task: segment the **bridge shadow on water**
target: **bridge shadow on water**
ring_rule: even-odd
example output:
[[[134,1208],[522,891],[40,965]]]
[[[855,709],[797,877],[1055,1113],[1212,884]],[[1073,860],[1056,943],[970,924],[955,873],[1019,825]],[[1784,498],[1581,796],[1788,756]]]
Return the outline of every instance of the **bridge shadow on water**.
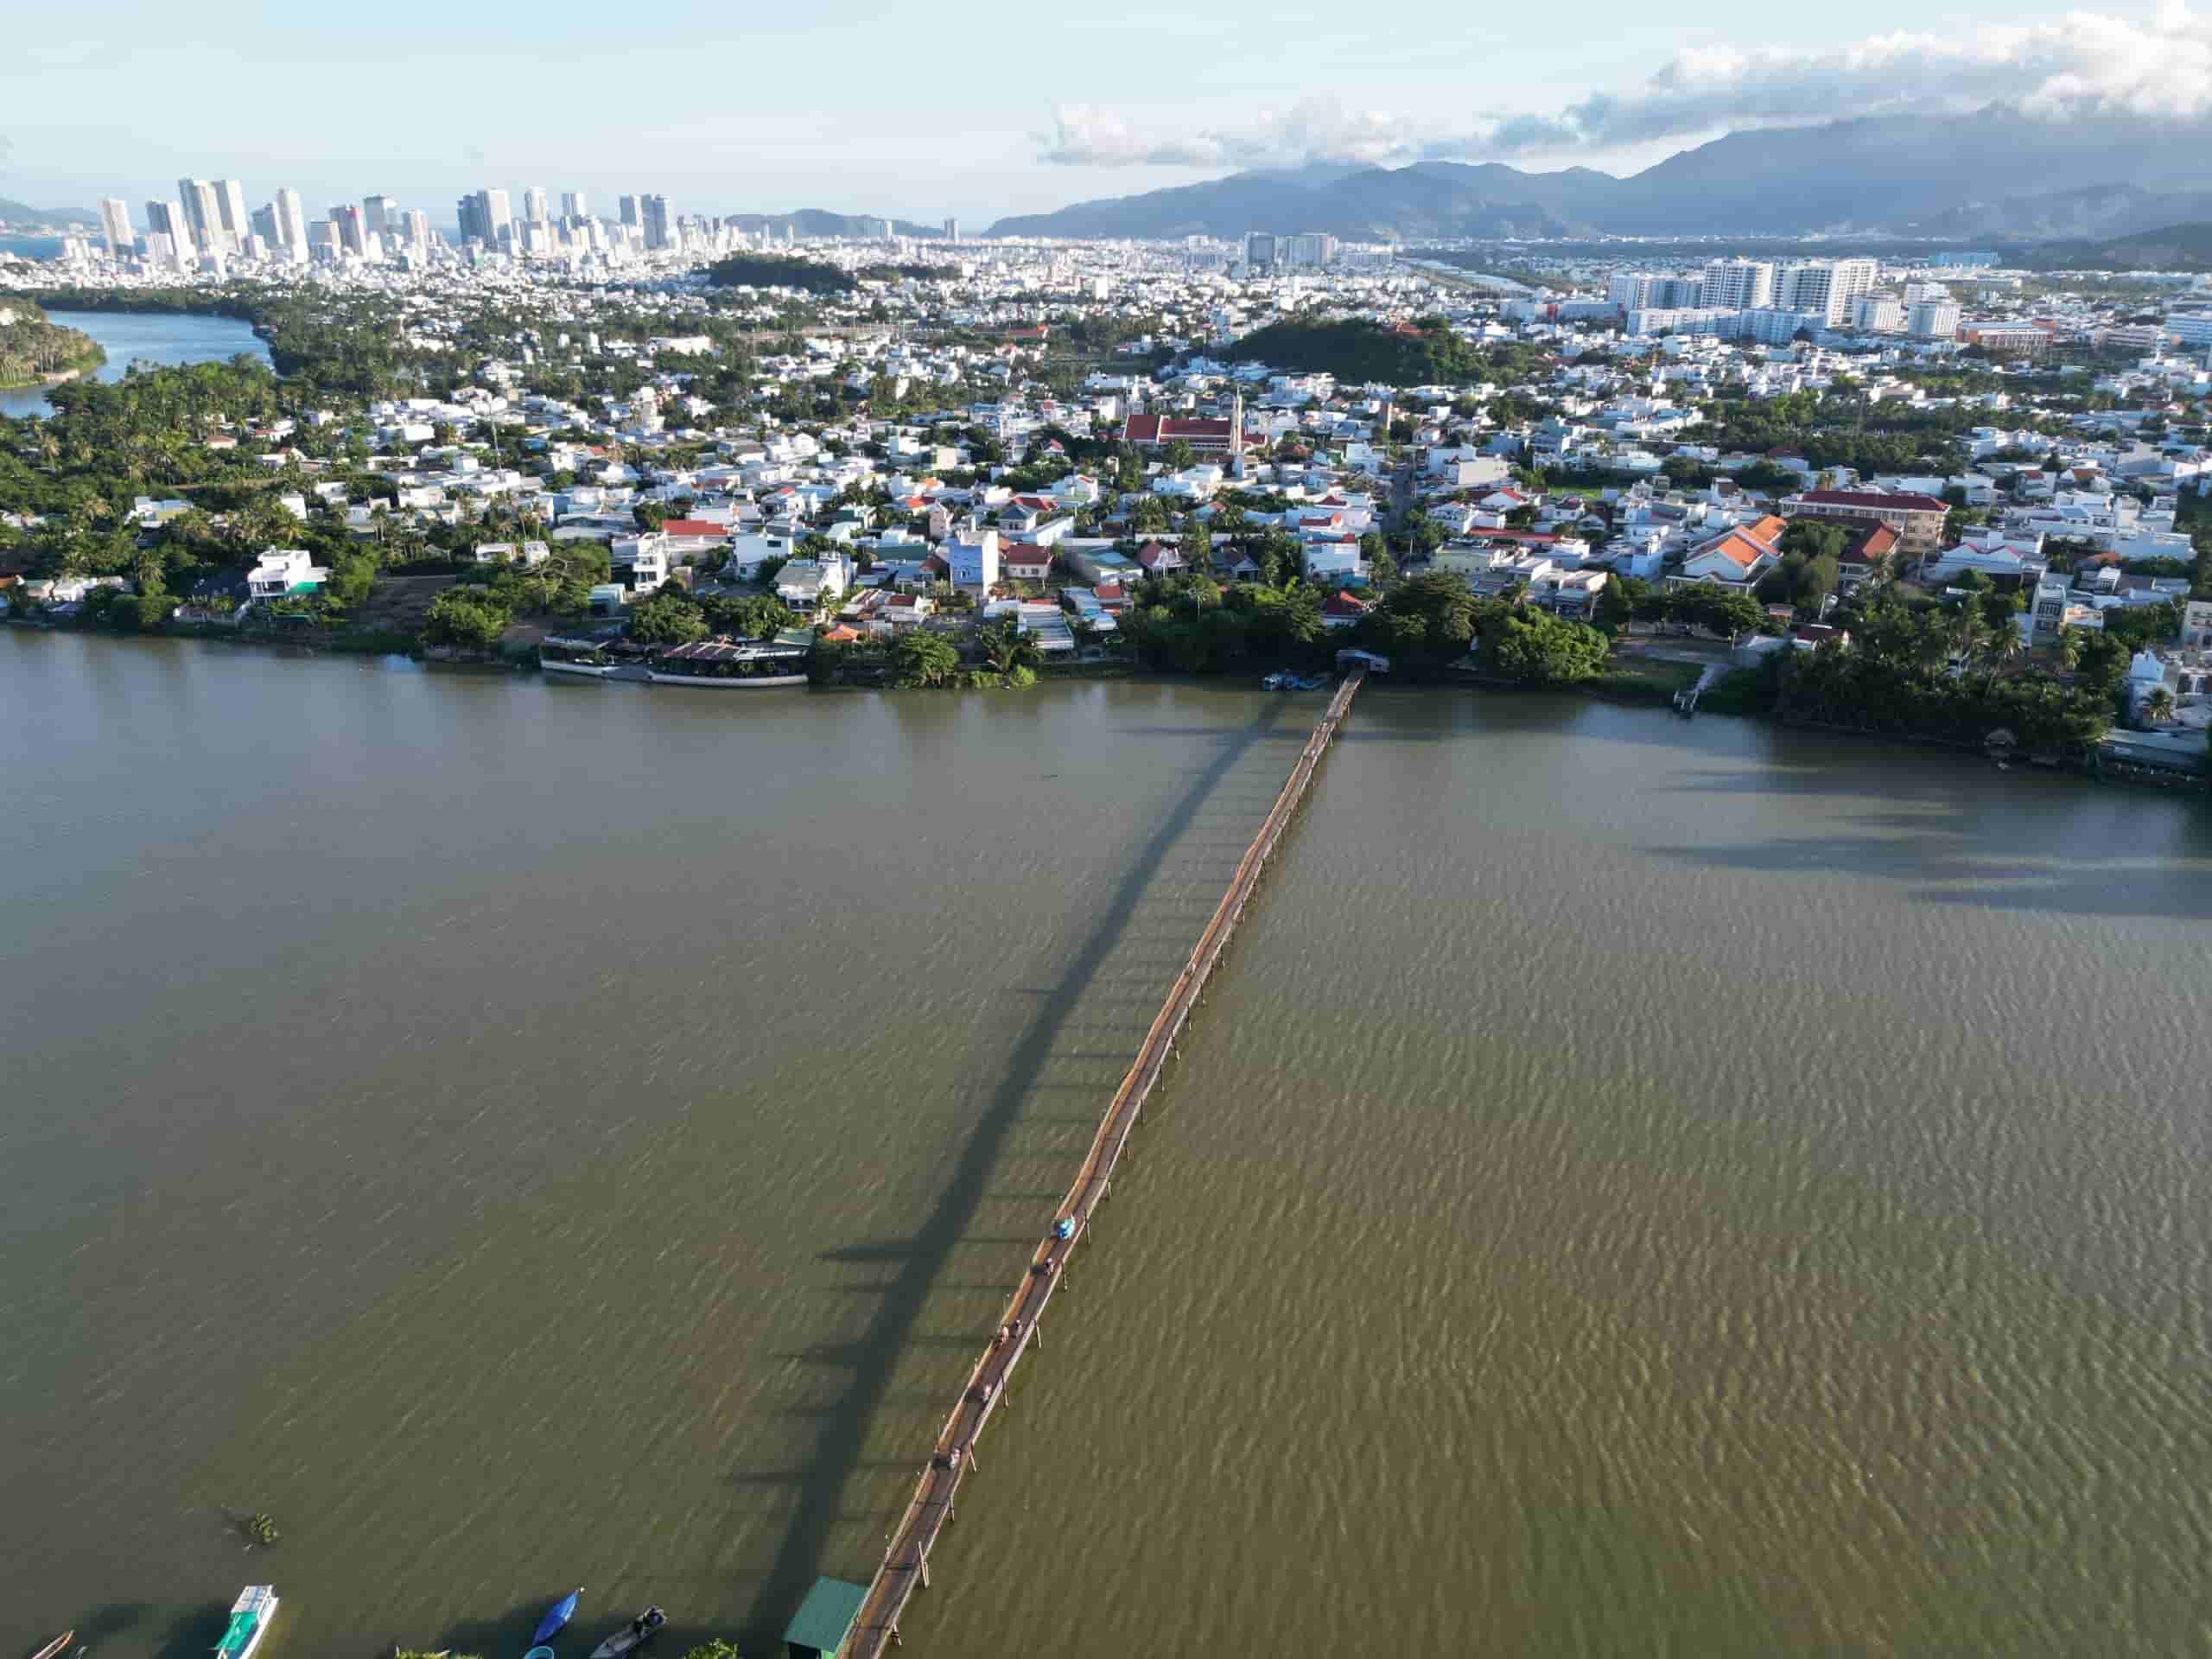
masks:
[[[1262,746],[1274,749],[1284,734],[1286,716],[1308,713],[1270,702],[1244,727],[1197,728],[1177,734],[1214,737],[1220,744],[1103,898],[1102,918],[1043,995],[1009,1051],[987,1105],[957,1154],[950,1179],[922,1225],[910,1240],[861,1242],[822,1253],[825,1262],[897,1263],[894,1276],[872,1289],[881,1297],[864,1332],[833,1356],[849,1373],[843,1392],[817,1414],[814,1451],[795,1479],[795,1506],[774,1559],[761,1580],[739,1635],[745,1651],[777,1650],[784,1626],[824,1567],[834,1532],[850,1519],[845,1496],[853,1478],[876,1467],[862,1459],[870,1429],[887,1404],[897,1363],[925,1338],[918,1328],[925,1304],[964,1248],[979,1242],[969,1231],[993,1192],[993,1180],[1028,1100],[1046,1088],[1048,1068],[1071,1058],[1054,1046],[1074,1030],[1097,1032],[1098,1025],[1070,1018],[1116,949],[1132,939],[1137,906],[1160,875],[1160,867],[1209,807],[1227,811],[1232,804],[1214,798],[1241,762]],[[1132,1020],[1128,1043],[1109,1057],[1124,1064],[1133,1061],[1144,1029],[1183,959],[1179,957]],[[1283,779],[1271,775],[1263,798],[1250,808],[1248,836],[1256,830]],[[1054,1116],[1050,1122],[1094,1128],[1098,1118]],[[927,1447],[918,1445],[906,1465],[918,1471]],[[1064,1161],[1071,1178],[1081,1154],[1071,1149]],[[1220,842],[1240,857],[1249,841]],[[1188,944],[1195,947],[1204,918],[1192,925]],[[988,1289],[1011,1294],[1012,1280]],[[949,1391],[931,1402],[950,1409]],[[1106,1091],[1089,1090],[1103,1109]],[[981,1345],[981,1333],[957,1344]],[[1308,722],[1296,721],[1301,740]]]

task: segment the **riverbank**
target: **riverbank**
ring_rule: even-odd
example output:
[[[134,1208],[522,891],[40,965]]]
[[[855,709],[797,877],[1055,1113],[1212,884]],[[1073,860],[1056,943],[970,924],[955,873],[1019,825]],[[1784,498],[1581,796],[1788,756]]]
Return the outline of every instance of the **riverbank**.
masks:
[[[192,639],[302,658],[320,655],[402,658],[441,668],[543,673],[535,649],[483,652],[426,645],[419,636],[378,630],[241,629],[218,623],[169,622],[149,630],[92,626],[79,620],[10,614],[0,620],[20,627],[117,638]],[[751,689],[823,691],[1021,690],[1058,683],[1116,682],[1169,685],[1235,685],[1240,677],[1185,675],[1146,669],[1116,659],[1051,664],[1005,675],[969,664],[941,687],[902,686],[889,664],[836,664],[827,674],[813,666],[803,683]],[[1533,686],[1465,671],[1434,683],[1377,682],[1372,690],[1396,696],[1452,687],[1490,694],[1573,694],[1599,702],[1656,712],[1695,683],[1700,671],[1692,664],[1661,661],[1618,664],[1590,680],[1562,685]],[[1985,763],[2016,759],[1962,739],[1789,718],[1774,711],[1770,686],[1757,670],[1731,669],[1705,690],[1696,712],[1762,722],[1776,728],[1947,752]],[[2149,765],[2101,749],[2082,757],[2018,756],[2016,763],[2092,779],[2183,793],[2212,793],[2212,774]],[[650,683],[683,687],[677,677],[661,677]],[[638,676],[619,677],[626,683],[649,683]],[[554,674],[550,679],[575,680],[582,677]]]
[[[92,336],[80,330],[54,322],[41,307],[22,299],[10,298],[0,304],[0,391],[14,391],[59,385],[99,369],[108,361],[106,351]]]
[[[75,380],[119,381],[134,363],[173,367],[226,359],[245,352],[267,361],[269,351],[246,320],[219,314],[136,314],[116,307],[80,310],[57,306],[46,315],[54,326],[86,340],[93,349],[50,366]],[[47,397],[52,384],[41,378],[0,392],[0,416],[44,418],[53,412]]]

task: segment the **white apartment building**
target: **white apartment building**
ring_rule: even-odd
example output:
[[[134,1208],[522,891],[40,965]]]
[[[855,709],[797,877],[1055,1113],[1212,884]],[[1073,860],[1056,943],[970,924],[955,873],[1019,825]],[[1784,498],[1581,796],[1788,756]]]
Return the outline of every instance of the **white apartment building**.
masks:
[[[111,256],[119,258],[134,248],[136,238],[131,226],[128,205],[123,199],[105,198],[99,201],[99,209],[105,238]]]
[[[1872,294],[1857,300],[1853,323],[1860,331],[1900,333],[1907,326],[1904,308],[1895,296],[1885,294]]]
[[[277,231],[277,242],[296,257],[304,257],[308,245],[308,236],[302,203],[298,193],[289,188],[281,188],[276,192],[272,204]]]
[[[1963,312],[1958,303],[1947,298],[1918,301],[1909,308],[1907,331],[1912,338],[1925,340],[1951,339],[1955,335]]]
[[[1856,299],[1872,290],[1880,272],[1876,260],[1859,258],[1794,264],[1780,268],[1776,273],[1772,303],[1777,309],[1817,311],[1828,327],[1834,327],[1851,313]]]
[[[1771,263],[1736,260],[1709,263],[1703,272],[1701,304],[1707,308],[1726,308],[1741,310],[1767,307],[1774,302],[1776,268]]]

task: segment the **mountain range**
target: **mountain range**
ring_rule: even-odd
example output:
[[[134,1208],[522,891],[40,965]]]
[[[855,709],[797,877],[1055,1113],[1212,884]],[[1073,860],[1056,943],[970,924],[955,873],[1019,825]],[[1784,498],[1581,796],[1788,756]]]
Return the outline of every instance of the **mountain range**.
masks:
[[[37,225],[95,225],[99,222],[97,214],[74,209],[51,208],[42,209],[10,199],[0,197],[0,222],[16,226]]]
[[[2112,236],[2204,216],[2212,199],[2212,121],[2162,122],[2101,117],[2049,123],[1999,105],[1962,116],[1860,118],[1802,127],[1730,133],[1624,178],[1584,168],[1532,173],[1499,163],[1421,162],[1398,168],[1335,165],[1256,172],[999,220],[989,235],[1096,238],[1238,237],[1249,231],[1324,232],[1350,239],[1412,241],[1447,238],[1541,238],[1602,235],[1780,235],[1888,233],[1973,238]]]

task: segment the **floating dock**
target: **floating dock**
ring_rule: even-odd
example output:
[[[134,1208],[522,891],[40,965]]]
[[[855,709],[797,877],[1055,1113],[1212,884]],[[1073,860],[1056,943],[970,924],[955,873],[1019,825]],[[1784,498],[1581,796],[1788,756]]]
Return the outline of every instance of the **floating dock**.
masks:
[[[1090,1147],[1044,1238],[938,1436],[841,1649],[840,1659],[875,1659],[899,1638],[898,1622],[912,1595],[930,1583],[930,1559],[943,1529],[952,1520],[961,1481],[976,1467],[976,1446],[994,1412],[1010,1402],[1010,1381],[1019,1362],[1033,1345],[1042,1347],[1040,1320],[1097,1205],[1109,1195],[1114,1171],[1170,1053],[1259,879],[1370,670],[1368,662],[1356,660],[1315,728],[1149,1028],[1130,1068],[1108,1104]]]

